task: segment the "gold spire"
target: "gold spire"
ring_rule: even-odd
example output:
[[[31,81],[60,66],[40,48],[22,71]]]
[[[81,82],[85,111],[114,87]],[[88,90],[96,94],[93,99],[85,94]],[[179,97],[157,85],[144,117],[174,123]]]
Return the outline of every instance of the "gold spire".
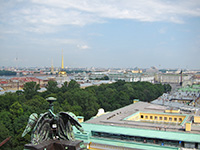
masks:
[[[53,74],[54,73],[53,60],[52,58],[51,72]]]
[[[63,53],[63,49],[62,52],[62,60],[61,69],[64,69],[64,64]]]
[[[66,76],[67,74],[64,70],[64,64],[63,53],[63,49],[62,52],[62,58],[61,71],[59,73],[60,76]]]

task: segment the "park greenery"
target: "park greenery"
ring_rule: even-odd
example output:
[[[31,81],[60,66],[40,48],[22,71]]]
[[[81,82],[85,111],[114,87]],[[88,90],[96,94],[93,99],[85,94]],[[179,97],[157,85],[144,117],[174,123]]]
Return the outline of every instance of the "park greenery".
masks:
[[[99,78],[95,78],[95,80],[109,80],[109,77],[105,75],[104,77]],[[90,78],[91,80],[93,79],[91,78]]]
[[[21,135],[27,124],[28,119],[31,113],[35,112],[39,114],[46,112],[49,106],[48,101],[47,103],[46,98],[51,97],[57,98],[57,100],[54,104],[54,109],[55,113],[62,111],[70,111],[74,113],[78,116],[84,116],[85,120],[87,120],[96,115],[99,108],[102,108],[106,111],[111,111],[123,107],[132,103],[134,99],[140,99],[140,101],[150,102],[160,96],[165,92],[169,92],[171,90],[171,86],[167,84],[154,84],[147,82],[138,82],[130,83],[120,80],[114,83],[110,84],[102,84],[99,86],[93,86],[82,89],[76,81],[72,80],[68,83],[66,82],[59,88],[56,81],[49,81],[46,87],[47,90],[43,92],[37,92],[40,88],[36,82],[29,82],[24,85],[23,91],[18,91],[14,93],[5,93],[4,95],[0,95],[0,119],[0,142],[1,142],[8,137],[11,136],[11,140],[1,147],[2,150],[6,150],[10,149],[15,150],[22,150],[24,145],[25,144],[30,142],[30,133],[22,138]]]
[[[14,76],[18,73],[12,71],[2,70],[0,70],[0,76]]]

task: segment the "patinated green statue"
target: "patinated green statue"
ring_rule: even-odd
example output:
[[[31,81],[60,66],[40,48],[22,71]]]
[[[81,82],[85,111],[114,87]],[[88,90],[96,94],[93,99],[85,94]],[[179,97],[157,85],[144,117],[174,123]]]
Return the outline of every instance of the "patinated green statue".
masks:
[[[23,138],[28,132],[30,132],[32,129],[31,139],[31,143],[35,145],[42,143],[44,141],[51,140],[49,139],[58,140],[66,140],[73,141],[74,139],[73,126],[74,126],[79,130],[82,132],[83,132],[83,128],[82,127],[78,121],[77,117],[71,112],[61,112],[57,114],[54,114],[53,111],[53,104],[52,104],[56,99],[52,97],[48,97],[47,100],[50,104],[50,108],[47,113],[46,111],[44,114],[40,114],[40,116],[39,116],[35,113],[34,113],[30,115],[28,123],[22,135]]]

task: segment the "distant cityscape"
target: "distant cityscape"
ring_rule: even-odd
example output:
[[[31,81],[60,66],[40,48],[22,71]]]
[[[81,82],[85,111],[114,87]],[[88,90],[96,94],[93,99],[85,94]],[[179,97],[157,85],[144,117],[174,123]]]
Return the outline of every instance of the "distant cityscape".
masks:
[[[0,79],[0,88],[1,94],[7,91],[14,92],[17,90],[22,90],[25,83],[33,81],[40,85],[42,91],[44,91],[47,84],[49,80],[53,80],[58,82],[58,86],[62,87],[61,86],[64,82],[72,80],[76,80],[81,86],[83,88],[94,85],[99,85],[103,83],[111,83],[115,82],[119,80],[123,80],[127,82],[133,82],[144,81],[152,83],[166,83],[171,84],[172,88],[176,88],[177,86],[181,87],[190,86],[194,84],[200,84],[200,70],[174,69],[158,69],[155,67],[145,69],[136,67],[134,68],[75,68],[62,68],[56,67],[50,66],[52,67],[42,67],[44,68],[34,67],[27,68],[19,67],[20,68],[12,67],[0,67],[0,71],[12,72],[12,74],[1,74]],[[60,72],[62,69],[65,73],[66,71],[66,75],[61,75]]]

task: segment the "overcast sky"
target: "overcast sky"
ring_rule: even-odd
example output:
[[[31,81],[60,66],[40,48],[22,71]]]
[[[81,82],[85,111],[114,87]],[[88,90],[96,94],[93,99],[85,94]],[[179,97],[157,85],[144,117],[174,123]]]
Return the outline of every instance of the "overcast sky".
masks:
[[[61,61],[62,49],[64,56],[64,65],[68,67],[125,67],[123,68],[134,67],[147,68],[153,66],[160,68],[177,68],[200,69],[200,0],[0,0],[0,66],[23,66],[27,67],[32,66],[51,66],[52,60],[55,67],[61,66]]]

